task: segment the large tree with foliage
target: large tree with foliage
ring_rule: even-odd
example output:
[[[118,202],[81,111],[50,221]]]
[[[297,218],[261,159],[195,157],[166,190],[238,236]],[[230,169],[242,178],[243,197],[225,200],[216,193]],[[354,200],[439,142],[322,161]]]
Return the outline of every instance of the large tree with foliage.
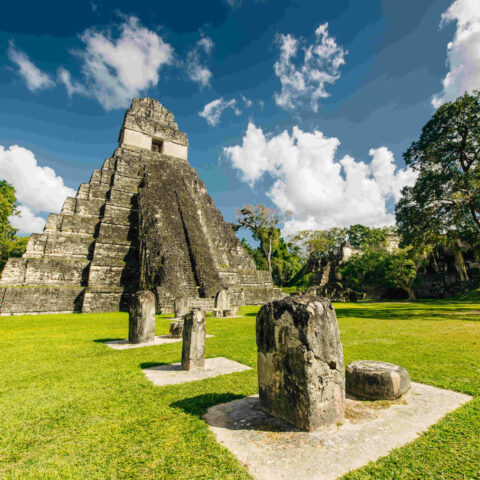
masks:
[[[413,288],[419,268],[426,263],[428,251],[423,248],[411,246],[400,248],[391,245],[387,236],[381,243],[376,237],[371,237],[369,241],[365,241],[362,246],[362,253],[353,255],[345,264],[341,271],[343,277],[349,286],[355,289],[363,290],[368,288],[379,289],[390,287],[403,289],[408,295],[408,300],[416,300]]]
[[[449,234],[473,242],[478,241],[480,230],[480,92],[475,92],[471,95],[467,93],[454,102],[443,105],[435,113],[430,121],[424,126],[419,140],[413,143],[403,156],[407,164],[419,173],[414,187],[405,187],[396,209],[396,215],[399,231],[406,244],[435,244],[439,238]]]
[[[273,250],[278,244],[280,237],[280,230],[277,228],[281,221],[281,216],[276,210],[268,208],[263,205],[244,205],[241,209],[237,210],[237,224],[239,228],[245,228],[250,230],[254,239],[260,242],[260,245],[264,253],[269,273],[272,274],[272,263],[271,259]]]
[[[13,228],[8,218],[18,214],[18,205],[16,199],[14,187],[4,180],[0,180],[0,273],[9,257],[19,257],[24,253],[28,239],[27,237],[16,238],[17,229]]]

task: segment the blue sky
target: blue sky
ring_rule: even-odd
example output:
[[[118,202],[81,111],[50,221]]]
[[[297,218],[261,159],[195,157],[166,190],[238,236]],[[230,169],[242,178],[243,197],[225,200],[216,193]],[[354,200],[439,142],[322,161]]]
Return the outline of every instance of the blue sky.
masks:
[[[441,103],[480,86],[480,4],[477,0],[393,1],[228,0],[159,2],[97,1],[91,2],[10,2],[3,6],[0,33],[0,176],[15,184],[24,216],[15,223],[24,233],[41,230],[47,212],[59,209],[64,199],[113,153],[126,106],[132,96],[152,96],[173,112],[180,129],[186,132],[190,141],[189,159],[227,220],[233,220],[235,209],[246,203],[263,203],[291,213],[285,232],[355,223],[382,225],[393,222],[392,210],[402,187],[415,181],[415,173],[405,169],[402,154]]]

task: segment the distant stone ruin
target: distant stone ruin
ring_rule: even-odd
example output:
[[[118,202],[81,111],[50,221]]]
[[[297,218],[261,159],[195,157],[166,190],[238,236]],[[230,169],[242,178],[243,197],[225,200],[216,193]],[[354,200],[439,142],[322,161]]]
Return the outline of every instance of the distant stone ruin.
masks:
[[[264,305],[258,313],[256,323],[256,334],[258,353],[258,376],[260,403],[263,409],[269,414],[287,421],[305,431],[315,431],[327,425],[336,424],[344,419],[345,385],[343,361],[343,351],[335,311],[328,299],[309,296],[297,296],[275,301]]]
[[[101,169],[94,171],[89,183],[80,185],[75,198],[67,198],[60,214],[50,214],[42,234],[31,234],[24,257],[8,259],[0,283],[0,314],[50,312],[93,312],[127,310],[132,295],[140,289],[155,292],[157,311],[172,312],[175,297],[182,295],[190,297],[190,307],[212,308],[215,292],[228,287],[235,305],[259,304],[281,296],[280,289],[274,289],[269,272],[256,270],[253,260],[244,249],[206,191],[205,186],[188,162],[188,143],[186,134],[178,130],[173,115],[157,101],[149,98],[134,98],[130,109],[126,112],[119,138],[119,145],[112,157],[106,159]]]

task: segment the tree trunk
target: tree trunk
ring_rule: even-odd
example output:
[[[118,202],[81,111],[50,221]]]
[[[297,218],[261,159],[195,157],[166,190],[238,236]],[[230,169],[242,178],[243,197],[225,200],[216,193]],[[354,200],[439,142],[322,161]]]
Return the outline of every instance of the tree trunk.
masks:
[[[269,246],[268,250],[267,248],[263,241],[260,241],[261,246],[267,261],[268,270],[271,277],[272,273],[271,262],[272,241],[270,238],[269,240]]]
[[[416,297],[412,288],[410,287],[404,287],[408,294],[408,301],[416,301]]]
[[[269,238],[269,248],[267,257],[268,269],[271,277],[272,273],[271,261],[272,245],[272,240],[273,239]]]
[[[480,221],[477,216],[477,213],[473,205],[471,205],[469,206],[472,218],[478,230],[480,231]]]

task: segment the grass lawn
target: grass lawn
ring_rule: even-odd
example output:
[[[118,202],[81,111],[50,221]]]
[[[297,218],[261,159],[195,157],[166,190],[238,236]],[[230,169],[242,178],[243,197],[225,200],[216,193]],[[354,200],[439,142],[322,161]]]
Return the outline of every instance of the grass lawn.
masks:
[[[0,317],[0,479],[237,479],[250,478],[245,470],[230,453],[219,445],[201,417],[208,407],[257,392],[256,370],[248,371],[192,383],[166,387],[154,387],[144,376],[140,368],[150,365],[178,362],[181,356],[181,343],[120,351],[108,348],[99,341],[127,337],[128,318],[125,313]],[[346,364],[356,359],[377,359],[400,364],[410,372],[412,380],[473,395],[473,401],[449,415],[420,438],[379,461],[347,475],[348,479],[380,478],[385,479],[480,479],[480,303],[431,301],[414,303],[365,303],[336,305]],[[256,368],[255,323],[256,307],[244,307],[242,318],[228,320],[207,317],[207,332],[216,336],[207,340],[207,357],[224,356]],[[169,320],[157,316],[157,334],[167,333]]]

